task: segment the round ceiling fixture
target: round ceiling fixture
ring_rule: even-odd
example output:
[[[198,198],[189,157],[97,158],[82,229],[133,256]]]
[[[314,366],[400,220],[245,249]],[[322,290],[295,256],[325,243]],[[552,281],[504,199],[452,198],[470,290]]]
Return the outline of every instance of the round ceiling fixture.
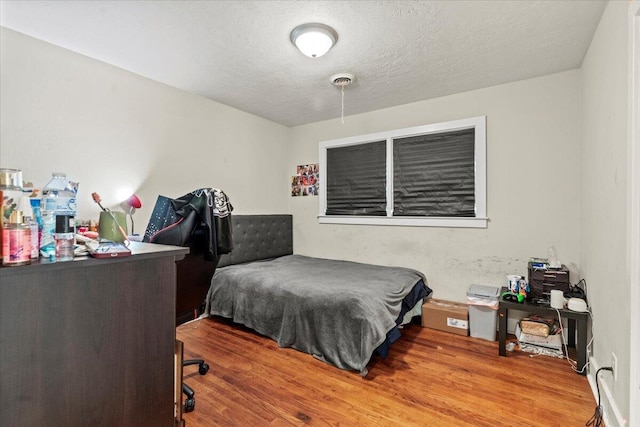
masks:
[[[338,36],[336,32],[330,27],[326,25],[318,23],[307,23],[297,27],[291,32],[290,37],[293,44],[306,56],[314,58],[322,56],[327,53],[330,48],[337,42]]]
[[[344,87],[349,85],[354,82],[356,78],[353,74],[347,73],[339,73],[332,76],[331,76],[330,80],[333,85],[339,87]]]

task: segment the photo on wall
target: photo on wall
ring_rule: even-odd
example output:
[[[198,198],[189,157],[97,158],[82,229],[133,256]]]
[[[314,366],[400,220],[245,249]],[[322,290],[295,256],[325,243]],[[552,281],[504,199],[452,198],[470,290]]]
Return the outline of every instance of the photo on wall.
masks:
[[[291,187],[291,195],[295,197],[298,196],[317,196],[319,187],[319,171],[318,164],[308,164],[306,165],[298,165],[297,168],[296,175],[292,176]]]

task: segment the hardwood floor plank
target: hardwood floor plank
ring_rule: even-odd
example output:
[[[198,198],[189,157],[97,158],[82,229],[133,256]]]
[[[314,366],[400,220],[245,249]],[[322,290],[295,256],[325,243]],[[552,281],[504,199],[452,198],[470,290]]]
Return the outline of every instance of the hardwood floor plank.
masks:
[[[212,368],[206,376],[200,376],[195,367],[185,367],[185,380],[196,392],[196,410],[184,415],[187,427],[232,426],[526,426],[538,427],[583,425],[591,416],[595,407],[594,397],[585,377],[575,374],[567,361],[544,356],[534,357],[516,350],[505,357],[498,357],[498,343],[433,330],[412,324],[404,328],[402,337],[394,344],[386,361],[376,357],[369,364],[369,374],[364,378],[357,372],[341,370],[296,350],[279,348],[273,340],[221,318],[208,318],[178,326],[177,337],[184,342],[184,358],[204,358]]]

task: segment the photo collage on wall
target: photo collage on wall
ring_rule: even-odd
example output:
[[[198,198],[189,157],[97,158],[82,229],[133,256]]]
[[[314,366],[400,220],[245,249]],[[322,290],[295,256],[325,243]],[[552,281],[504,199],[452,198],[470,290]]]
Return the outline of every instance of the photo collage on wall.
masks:
[[[312,195],[317,196],[319,187],[319,171],[318,164],[309,164],[305,165],[297,165],[297,175],[292,176],[291,187],[291,196],[310,196]]]

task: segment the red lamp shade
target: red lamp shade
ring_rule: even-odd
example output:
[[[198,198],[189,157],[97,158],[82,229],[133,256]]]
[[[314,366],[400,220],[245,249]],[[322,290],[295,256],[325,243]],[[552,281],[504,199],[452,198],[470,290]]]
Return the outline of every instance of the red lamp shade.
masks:
[[[141,208],[142,204],[140,200],[137,195],[133,194],[126,200],[126,204],[131,207],[136,209]]]

